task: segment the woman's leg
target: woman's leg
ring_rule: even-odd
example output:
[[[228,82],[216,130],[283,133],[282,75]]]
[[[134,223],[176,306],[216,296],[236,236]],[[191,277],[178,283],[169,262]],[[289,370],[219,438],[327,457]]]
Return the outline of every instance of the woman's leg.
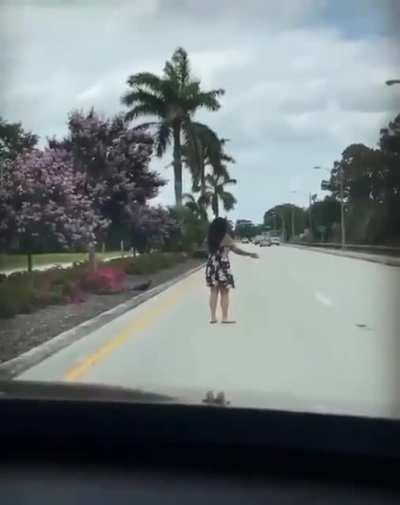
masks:
[[[220,293],[221,298],[220,299],[221,306],[222,312],[222,318],[223,322],[224,322],[228,321],[229,303],[229,288],[221,288]]]
[[[216,313],[218,298],[218,287],[211,287],[210,292],[210,297],[209,301],[211,316],[211,322],[215,322],[217,319]]]

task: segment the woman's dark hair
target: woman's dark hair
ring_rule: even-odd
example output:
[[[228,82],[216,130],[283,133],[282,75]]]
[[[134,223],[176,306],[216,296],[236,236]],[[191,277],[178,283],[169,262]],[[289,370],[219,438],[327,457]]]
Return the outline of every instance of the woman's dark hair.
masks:
[[[220,247],[222,241],[228,230],[228,223],[226,219],[218,217],[213,220],[209,227],[208,234],[208,249],[210,254],[215,253]]]

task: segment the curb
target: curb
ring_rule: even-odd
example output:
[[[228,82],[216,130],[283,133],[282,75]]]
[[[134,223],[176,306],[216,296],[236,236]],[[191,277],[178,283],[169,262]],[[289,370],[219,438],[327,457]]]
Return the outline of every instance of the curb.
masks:
[[[385,256],[380,257],[376,255],[372,256],[368,256],[365,252],[361,257],[359,253],[348,251],[340,251],[333,249],[324,249],[312,247],[293,244],[289,245],[286,246],[297,248],[303,250],[309,250],[315,252],[354,259],[366,261],[378,264],[382,264],[388,266],[396,267],[400,267],[400,258],[392,258]]]
[[[0,378],[1,380],[14,378],[21,373],[39,363],[64,348],[79,340],[107,323],[164,291],[173,285],[188,277],[204,267],[205,263],[196,267],[139,295],[133,297],[129,300],[101,313],[94,317],[70,329],[31,349],[16,357],[4,362],[0,366]]]

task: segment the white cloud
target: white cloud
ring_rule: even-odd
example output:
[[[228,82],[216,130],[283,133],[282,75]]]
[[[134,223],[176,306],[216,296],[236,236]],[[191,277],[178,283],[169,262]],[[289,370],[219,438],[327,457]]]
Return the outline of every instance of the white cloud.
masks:
[[[228,0],[195,2],[187,0],[116,1],[111,8],[109,1],[93,2],[40,2],[9,2],[1,23],[1,36],[4,48],[0,57],[7,72],[0,79],[0,111],[11,120],[21,120],[27,127],[44,136],[63,133],[68,113],[72,108],[93,106],[101,112],[111,114],[121,111],[120,95],[126,90],[126,79],[129,74],[144,70],[160,73],[165,61],[177,46],[183,46],[189,51],[194,74],[202,78],[203,86],[226,88],[222,109],[217,113],[200,113],[199,119],[208,123],[222,136],[230,138],[229,149],[238,161],[233,172],[239,183],[235,190],[240,205],[234,215],[260,219],[265,209],[273,204],[293,199],[290,189],[293,181],[307,193],[307,185],[316,191],[322,174],[310,173],[310,167],[317,164],[329,166],[350,142],[377,143],[379,129],[400,109],[400,89],[385,87],[384,80],[398,75],[397,42],[387,35],[359,31],[355,37],[341,22],[351,23],[352,10],[340,12],[341,6],[324,0],[286,0],[279,2]],[[375,14],[377,7],[369,1],[362,3],[363,21]],[[159,201],[173,203],[173,188],[170,184],[159,197]],[[163,168],[169,160],[155,161],[154,166],[164,173],[172,174]],[[323,12],[337,8],[335,25]],[[354,33],[359,19],[354,18]]]

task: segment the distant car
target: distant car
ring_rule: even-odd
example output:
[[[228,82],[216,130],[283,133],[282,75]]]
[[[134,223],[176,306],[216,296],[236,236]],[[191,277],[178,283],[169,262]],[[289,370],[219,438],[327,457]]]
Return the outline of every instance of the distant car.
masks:
[[[280,244],[280,238],[278,237],[272,237],[270,240],[270,245],[275,245],[279,246]]]
[[[242,238],[241,242],[244,244],[245,244],[249,243],[249,239],[247,237],[243,237],[245,238]]]
[[[259,242],[259,246],[262,247],[270,247],[271,245],[271,240],[268,238],[261,238]]]

